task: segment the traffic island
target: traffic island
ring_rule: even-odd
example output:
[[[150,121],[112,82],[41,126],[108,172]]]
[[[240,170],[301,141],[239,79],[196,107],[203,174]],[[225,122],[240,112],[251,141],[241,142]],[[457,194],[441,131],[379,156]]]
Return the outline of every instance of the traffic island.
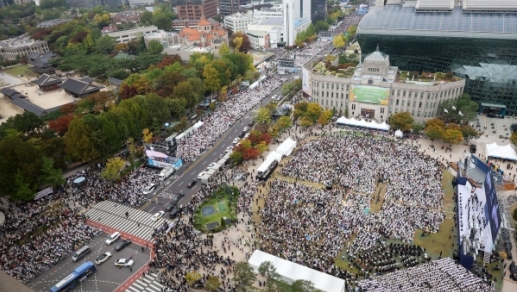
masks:
[[[226,229],[234,223],[237,219],[237,200],[239,195],[239,191],[237,187],[223,186],[219,188],[208,197],[196,208],[193,218],[193,222],[196,229],[204,233],[216,233]]]

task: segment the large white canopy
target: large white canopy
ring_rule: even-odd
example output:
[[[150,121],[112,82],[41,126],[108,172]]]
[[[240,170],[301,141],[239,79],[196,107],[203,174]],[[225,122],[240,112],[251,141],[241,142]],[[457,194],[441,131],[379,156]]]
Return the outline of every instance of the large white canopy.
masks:
[[[377,121],[372,120],[369,122],[365,121],[367,120],[360,119],[362,120],[357,120],[354,118],[349,119],[345,117],[341,117],[336,120],[337,124],[354,126],[361,127],[369,128],[373,129],[389,131],[390,127],[386,122],[380,123],[375,122]]]
[[[486,144],[486,153],[487,157],[491,157],[504,159],[517,161],[517,155],[515,151],[510,144],[503,146],[498,145],[495,142],[490,144]]]
[[[345,292],[345,281],[336,277],[306,267],[283,259],[256,249],[248,262],[253,269],[258,273],[258,269],[261,263],[266,261],[270,261],[276,269],[276,270],[281,276],[282,280],[290,284],[297,280],[307,280],[312,282],[315,288],[325,292]]]
[[[289,137],[284,141],[284,142],[277,147],[275,151],[283,156],[289,156],[296,147],[297,144],[296,141],[295,141]]]

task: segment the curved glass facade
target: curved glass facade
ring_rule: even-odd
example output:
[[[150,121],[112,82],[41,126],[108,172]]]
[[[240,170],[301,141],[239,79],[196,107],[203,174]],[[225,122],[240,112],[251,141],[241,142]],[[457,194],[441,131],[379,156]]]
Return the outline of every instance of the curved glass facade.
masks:
[[[433,13],[415,12],[415,7],[403,7],[399,5],[388,5],[388,6],[371,9],[359,24],[357,37],[364,57],[374,51],[378,45],[381,50],[390,56],[390,63],[402,70],[429,71],[452,71],[456,75],[466,79],[465,92],[469,93],[475,101],[505,104],[508,109],[507,114],[517,115],[517,13],[463,13],[460,8],[456,8],[451,12],[437,12]]]

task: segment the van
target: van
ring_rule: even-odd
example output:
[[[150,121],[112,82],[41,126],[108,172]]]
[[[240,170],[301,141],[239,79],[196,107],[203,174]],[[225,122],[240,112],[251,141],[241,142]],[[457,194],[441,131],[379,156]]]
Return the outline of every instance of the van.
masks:
[[[91,252],[91,249],[88,247],[90,246],[84,246],[82,247],[76,251],[72,257],[73,262],[76,262],[84,257]]]

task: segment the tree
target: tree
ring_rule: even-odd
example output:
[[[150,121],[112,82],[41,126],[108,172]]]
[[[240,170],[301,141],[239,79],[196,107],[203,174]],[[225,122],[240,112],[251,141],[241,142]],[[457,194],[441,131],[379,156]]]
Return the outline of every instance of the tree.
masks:
[[[191,271],[185,275],[185,279],[190,287],[194,285],[192,284],[196,284],[194,283],[202,278],[202,277],[199,273],[195,271]]]
[[[42,157],[42,167],[41,184],[45,186],[50,186],[55,187],[60,186],[64,183],[64,179],[62,177],[62,170],[54,167],[54,163],[52,159],[47,157]]]
[[[254,122],[255,120],[258,124],[262,124],[269,125],[271,122],[271,113],[268,108],[263,107],[258,109],[254,117]]]
[[[517,131],[513,131],[515,132],[512,132],[512,134],[510,138],[510,142],[515,146],[517,146]]]
[[[81,118],[75,117],[70,123],[69,128],[64,137],[65,139],[66,151],[68,155],[74,159],[79,161],[84,162],[90,161],[99,157],[100,153],[95,148],[92,142],[91,137],[92,130],[87,126]]]
[[[265,261],[260,264],[260,265],[258,270],[260,274],[266,277],[266,283],[265,287],[266,287],[265,291],[267,292],[271,292],[275,291],[274,287],[275,287],[274,281],[278,280],[281,276],[277,273],[276,268],[270,261]]]
[[[336,35],[333,40],[333,46],[338,49],[340,49],[344,47],[345,45],[345,41],[343,37],[343,35],[339,34],[340,35]]]
[[[468,121],[472,120],[476,118],[479,107],[478,102],[472,101],[470,95],[464,92],[458,99],[449,99],[444,101],[439,105],[439,109],[438,111],[443,119],[452,122],[460,123],[462,121]],[[448,112],[444,112],[446,108]]]
[[[389,118],[389,122],[392,128],[394,129],[398,129],[405,132],[409,131],[412,128],[414,120],[410,113],[408,112],[400,112],[402,113],[398,113],[392,114]]]
[[[279,118],[276,124],[278,126],[278,130],[280,131],[284,131],[286,129],[290,128],[292,124],[292,120],[287,116],[283,116]]]
[[[142,14],[140,18],[140,23],[145,24],[146,24],[150,25],[152,22],[152,12],[145,10]]]
[[[209,276],[205,284],[205,288],[206,288],[211,291],[217,291],[221,284],[219,277],[213,276]],[[222,222],[224,222],[223,218],[221,218],[222,220]]]
[[[117,52],[124,51],[128,51],[129,49],[129,47],[127,43],[119,43],[115,45],[113,50]]]
[[[233,33],[231,37],[230,46],[237,52],[246,52],[250,50],[251,48],[251,44],[248,37],[244,32],[238,31]]]
[[[74,117],[74,115],[68,115],[62,116],[56,119],[50,121],[48,125],[49,129],[56,132],[57,134],[61,136],[65,134],[68,129],[70,123]]]
[[[215,67],[214,66],[209,64],[204,67],[203,74],[202,74],[204,78],[206,88],[212,92],[214,92],[218,91],[221,87],[221,82],[219,77],[219,73]]]
[[[453,144],[457,144],[461,143],[462,140],[463,142],[463,136],[461,131],[460,130],[452,129],[446,129],[442,134],[442,139],[443,139],[445,143],[447,143],[452,146]]]
[[[172,25],[172,19],[167,16],[162,10],[158,9],[159,10],[155,10],[152,14],[152,19],[151,17],[152,24],[156,25],[159,29],[165,30],[167,31],[171,29]]]
[[[235,265],[233,277],[232,281],[235,283],[235,287],[237,292],[247,292],[246,288],[252,285],[256,280],[257,276],[254,272],[253,268],[249,264],[248,262],[240,262]]]
[[[329,29],[330,25],[326,21],[322,20],[318,21],[317,21],[315,26],[316,32],[325,31],[327,31]]]
[[[145,143],[148,143],[152,142],[153,137],[153,133],[147,128],[143,129],[142,133],[143,139]]]
[[[223,56],[229,54],[230,52],[230,50],[227,44],[223,42],[224,43],[220,46],[219,51],[219,55]]]
[[[107,35],[105,35],[95,41],[95,48],[98,53],[103,54],[108,54],[112,52],[115,46],[115,42],[113,38]]]
[[[319,124],[323,125],[327,125],[330,121],[332,119],[333,113],[331,110],[326,110],[322,112],[317,121]]]
[[[305,280],[295,280],[291,285],[291,291],[304,292],[315,292],[319,291],[314,287],[314,285],[311,281]]]
[[[241,37],[237,37],[233,38],[232,42],[234,45],[235,50],[238,52],[239,52],[243,42],[243,38]]]
[[[444,124],[443,120],[436,118],[431,119],[426,121],[426,126],[425,128],[429,127],[433,125],[435,125],[441,128],[444,128],[445,126],[445,122]]]
[[[421,132],[423,130],[424,126],[422,124],[418,123],[415,124],[414,123],[412,127],[413,133],[417,134]]]
[[[322,114],[323,110],[319,104],[317,103],[309,103],[307,106],[307,110],[304,116],[305,117],[306,117],[314,124],[320,116]]]
[[[433,143],[434,141],[435,140],[441,138],[443,132],[443,128],[438,125],[434,124],[431,125],[426,127],[424,131],[424,132],[429,138]]]
[[[172,96],[174,98],[181,99],[185,100],[187,108],[188,107],[192,107],[196,105],[198,100],[195,92],[190,82],[186,81],[182,81],[177,84],[174,88],[174,90]]]
[[[156,55],[162,53],[163,49],[164,49],[162,44],[157,40],[150,40],[147,45],[147,49],[148,53],[152,55]]]
[[[116,180],[119,176],[121,170],[125,167],[126,161],[123,160],[119,157],[112,157],[114,158],[110,158],[106,164],[106,168],[101,172],[101,177],[107,180],[113,181]]]
[[[241,164],[243,159],[243,153],[239,151],[233,151],[231,155],[230,156],[231,159],[234,164],[237,165]]]

